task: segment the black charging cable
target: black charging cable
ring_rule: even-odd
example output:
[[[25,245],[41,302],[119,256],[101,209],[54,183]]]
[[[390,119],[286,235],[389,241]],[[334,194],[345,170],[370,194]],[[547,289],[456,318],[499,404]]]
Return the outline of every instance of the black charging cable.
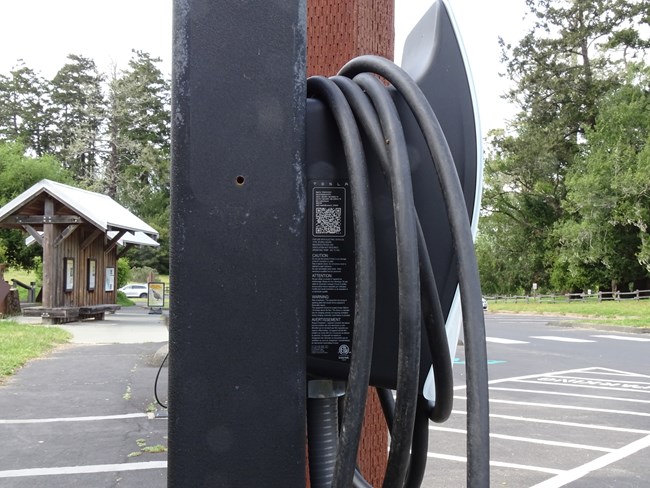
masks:
[[[445,422],[451,413],[453,402],[453,376],[452,365],[446,333],[444,316],[424,236],[419,220],[416,215],[418,251],[420,263],[420,272],[422,315],[432,361],[435,389],[435,402],[428,402],[429,419],[435,422]],[[331,78],[345,95],[354,113],[360,127],[378,157],[383,174],[388,176],[391,162],[386,151],[386,142],[378,116],[372,104],[361,87],[350,79],[342,76],[335,76]]]
[[[489,442],[486,352],[482,307],[478,308],[481,292],[468,215],[457,172],[443,133],[433,111],[417,85],[405,72],[388,60],[375,56],[363,56],[350,61],[332,81],[319,77],[308,80],[308,95],[322,99],[329,106],[341,134],[349,171],[357,172],[356,182],[351,180],[353,202],[359,184],[365,193],[357,199],[357,204],[370,205],[366,173],[360,169],[365,160],[358,154],[364,152],[354,118],[377,155],[392,194],[398,259],[399,330],[397,389],[395,401],[390,390],[378,390],[391,435],[391,443],[384,487],[416,487],[421,485],[426,464],[428,441],[428,420],[445,421],[451,412],[453,397],[452,366],[442,310],[424,236],[415,211],[406,144],[398,114],[393,101],[386,88],[373,74],[379,74],[396,88],[412,111],[427,143],[440,183],[448,215],[457,261],[464,325],[468,406],[468,454],[467,485],[473,487],[489,487]],[[354,466],[369,377],[372,341],[372,324],[357,323],[357,308],[374,305],[374,282],[371,296],[361,294],[358,285],[371,275],[367,273],[363,279],[356,278],[355,319],[353,350],[340,431],[341,435],[332,482],[332,487],[369,486]],[[432,358],[436,398],[431,402],[418,395],[420,338],[423,327]],[[371,236],[357,227],[368,214],[368,208],[359,213],[353,212],[355,239]],[[354,242],[357,259],[366,252]],[[354,358],[365,348],[370,348],[369,354]],[[372,314],[362,312],[361,317],[370,321]],[[361,342],[362,334],[368,342]],[[361,272],[357,262],[356,273]]]
[[[169,354],[169,352],[167,352],[164,358],[159,367],[155,378],[154,385],[154,395],[155,399],[159,406],[160,406],[164,409],[167,409],[168,407],[166,404],[162,403],[158,396],[158,383],[160,374],[164,365],[168,358]]]
[[[387,175],[392,194],[397,254],[397,274],[399,292],[397,390],[394,419],[386,473],[384,479],[384,486],[402,486],[407,473],[416,412],[420,366],[421,310],[416,215],[409,164],[402,164],[408,160],[404,135],[396,108],[389,94],[382,83],[375,77],[369,74],[361,74],[353,80],[365,90],[377,113],[386,139],[386,152],[391,163],[387,168]]]
[[[426,465],[427,443],[421,441],[428,438],[428,422],[421,420],[427,418],[436,422],[443,422],[449,417],[453,404],[453,373],[442,308],[423,233],[418,219],[416,217],[421,291],[422,315],[432,361],[435,389],[435,402],[431,402],[419,397],[415,423],[412,429],[414,439],[410,448],[411,456],[406,470],[403,464],[398,468],[403,472],[408,472],[407,486],[419,486]],[[373,149],[378,156],[382,171],[389,180],[391,162],[385,149],[387,143],[376,111],[369,98],[359,85],[348,78],[337,76],[331,78],[345,95],[349,102],[359,125]],[[392,394],[389,390],[379,389],[378,393],[390,431],[393,432],[393,420],[395,416],[395,406]],[[372,76],[368,82],[378,85]],[[420,472],[420,477],[414,476],[415,472]]]
[[[489,487],[489,419],[487,361],[484,320],[481,302],[480,281],[469,220],[462,190],[454,162],[443,131],[437,118],[422,91],[406,72],[387,59],[376,56],[360,56],[347,63],[340,71],[340,75],[354,77],[361,73],[370,72],[380,75],[395,87],[410,108],[421,130],[429,149],[440,184],[447,211],[454,248],[458,257],[457,261],[463,319],[464,342],[466,357],[467,407],[467,454],[468,458],[467,485],[473,487]]]
[[[332,487],[349,487],[354,474],[357,453],[365,409],[370,372],[374,334],[375,292],[375,246],[374,223],[365,155],[360,135],[351,110],[344,96],[332,81],[323,77],[311,77],[307,83],[308,95],[320,98],[329,106],[339,130],[347,163],[350,182],[355,244],[355,296],[354,333],[352,339],[352,351],[346,389],[339,443],[333,477]]]

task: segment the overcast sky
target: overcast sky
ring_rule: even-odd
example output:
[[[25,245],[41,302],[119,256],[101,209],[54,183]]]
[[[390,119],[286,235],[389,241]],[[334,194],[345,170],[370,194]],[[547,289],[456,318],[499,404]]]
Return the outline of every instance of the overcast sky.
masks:
[[[106,2],[87,0],[0,0],[3,21],[0,30],[0,73],[7,73],[21,58],[31,68],[50,78],[65,64],[67,54],[79,54],[94,59],[102,71],[107,71],[112,64],[124,69],[134,48],[164,59],[163,71],[169,72],[171,61],[171,16],[172,0],[113,0]],[[522,20],[525,8],[525,0],[500,0],[496,2],[481,0],[448,0],[458,24],[469,58],[478,100],[483,135],[490,129],[503,126],[503,119],[512,115],[512,110],[499,97],[505,90],[508,84],[497,75],[502,69],[499,63],[499,51],[497,41],[499,34],[511,43],[516,41],[523,35]],[[396,59],[400,58],[401,48],[410,29],[435,0],[396,0]]]

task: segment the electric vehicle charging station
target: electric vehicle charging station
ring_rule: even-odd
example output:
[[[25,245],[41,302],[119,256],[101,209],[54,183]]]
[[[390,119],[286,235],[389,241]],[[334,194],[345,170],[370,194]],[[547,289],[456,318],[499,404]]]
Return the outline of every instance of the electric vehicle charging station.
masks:
[[[451,410],[451,361],[459,333],[462,301],[468,382],[468,486],[489,486],[487,431],[487,371],[480,293],[472,240],[477,221],[482,169],[476,107],[466,62],[446,1],[437,1],[407,39],[402,72],[380,58],[366,57],[351,61],[334,80],[305,78],[305,5],[303,1],[213,3],[208,0],[176,0],[174,16],[172,207],[172,277],[175,286],[170,309],[170,365],[169,486],[305,486],[305,440],[309,437],[311,486],[365,486],[361,474],[353,471],[367,384],[383,389],[392,440],[385,486],[417,486],[426,460],[427,421],[445,421]],[[387,89],[364,72],[378,73],[392,85]],[[337,411],[343,382],[347,382],[340,423]],[[395,404],[389,391],[397,390]]]

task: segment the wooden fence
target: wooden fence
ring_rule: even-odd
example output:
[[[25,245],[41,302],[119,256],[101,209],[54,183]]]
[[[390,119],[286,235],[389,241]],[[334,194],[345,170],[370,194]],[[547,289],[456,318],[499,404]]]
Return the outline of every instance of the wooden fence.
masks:
[[[598,292],[593,294],[579,293],[555,294],[546,294],[519,296],[508,296],[502,295],[486,296],[486,300],[497,302],[515,303],[519,302],[532,303],[530,302],[541,303],[547,303],[596,301],[600,302],[605,301],[638,300],[650,299],[650,290],[636,290],[629,292],[623,292],[619,291],[611,292]]]

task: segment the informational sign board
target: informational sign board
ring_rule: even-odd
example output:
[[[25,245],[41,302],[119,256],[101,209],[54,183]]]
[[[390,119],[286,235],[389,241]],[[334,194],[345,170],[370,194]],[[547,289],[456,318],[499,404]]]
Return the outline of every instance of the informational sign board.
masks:
[[[65,270],[64,279],[65,279],[64,284],[64,289],[66,292],[74,290],[74,278],[75,274],[74,263],[74,258],[64,258],[64,266]]]
[[[87,291],[94,291],[96,287],[96,274],[97,260],[88,258],[87,263]]]
[[[108,267],[106,268],[105,277],[105,291],[114,291],[115,289],[115,268],[113,267]]]
[[[147,306],[153,310],[157,309],[161,311],[164,306],[165,298],[165,283],[161,282],[148,282],[148,299]]]

